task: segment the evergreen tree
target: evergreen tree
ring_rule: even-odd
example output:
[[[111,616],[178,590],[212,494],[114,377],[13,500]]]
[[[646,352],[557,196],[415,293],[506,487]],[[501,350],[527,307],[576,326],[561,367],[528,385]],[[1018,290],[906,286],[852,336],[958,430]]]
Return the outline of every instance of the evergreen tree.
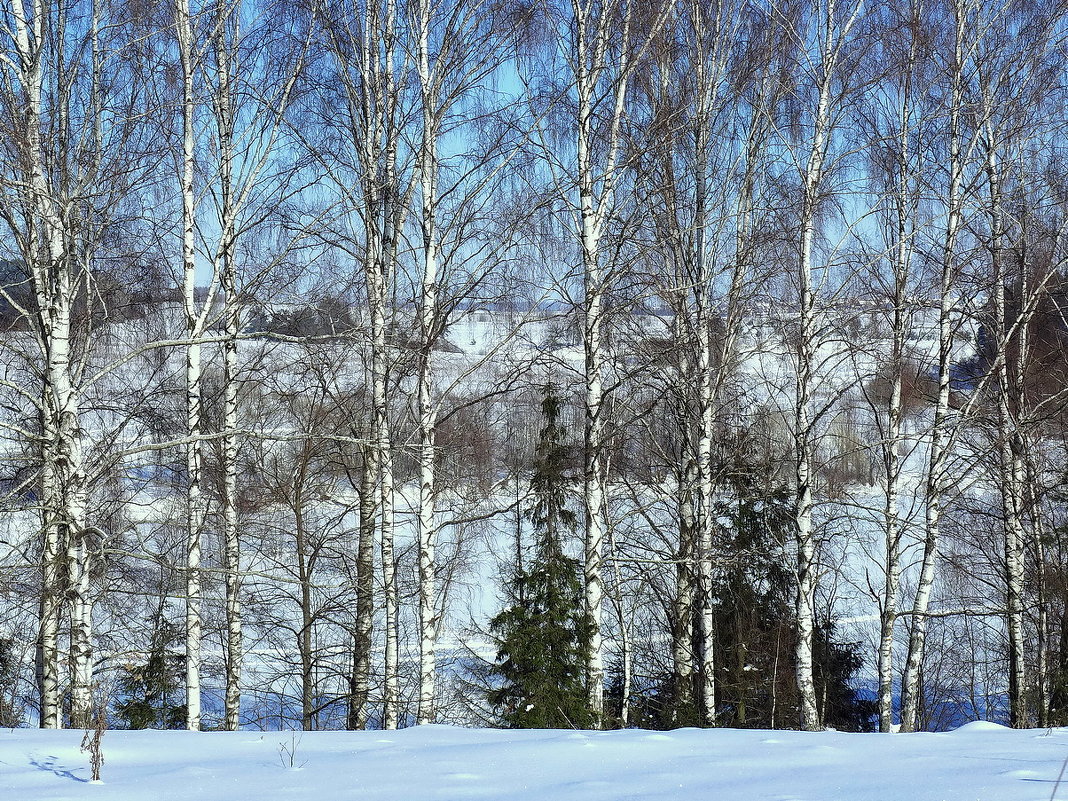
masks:
[[[0,637],[0,727],[7,728],[15,728],[21,724],[22,718],[17,702],[17,693],[18,681],[17,664],[14,653],[14,641],[10,638]]]
[[[817,679],[818,700],[824,725],[841,731],[862,732],[875,731],[878,717],[878,702],[870,697],[861,697],[851,683],[863,664],[859,642],[842,642],[835,639],[835,627],[833,621],[823,621],[817,624],[814,640],[814,660]]]
[[[543,425],[535,457],[530,487],[535,500],[527,515],[535,532],[534,555],[524,567],[520,552],[506,587],[511,604],[490,622],[497,639],[498,651],[494,674],[501,684],[489,693],[489,701],[512,728],[583,728],[593,724],[583,683],[585,651],[591,628],[582,607],[582,583],[579,562],[564,553],[564,536],[573,532],[577,518],[566,506],[566,452],[563,442],[564,432],[559,422],[560,400],[551,387],[547,385],[542,404]]]
[[[716,615],[717,639],[725,656],[717,668],[722,720],[731,727],[778,727],[795,725],[800,716],[800,698],[793,678],[796,625],[792,600],[795,587],[790,555],[785,548],[793,524],[790,495],[781,490],[764,497],[746,482],[741,498],[718,509],[724,522],[724,539],[731,553],[740,555],[725,566],[715,589],[719,604]],[[859,697],[851,682],[864,663],[857,652],[858,644],[836,641],[833,621],[816,618],[813,636],[813,674],[820,720],[826,726],[849,731],[870,731],[878,708],[873,701]]]
[[[792,501],[786,490],[769,492],[737,475],[736,498],[719,503],[715,509],[721,524],[720,543],[734,558],[722,562],[714,587],[715,607],[715,638],[720,656],[716,669],[717,709],[720,725],[736,728],[784,728],[798,725],[800,700],[794,678],[796,624],[792,601],[795,586],[789,550]],[[833,622],[820,619],[814,629],[814,679],[820,716],[825,726],[848,731],[871,731],[877,712],[877,703],[859,696],[852,683],[862,664],[857,644],[836,641]],[[631,719],[648,728],[673,728],[686,725],[701,725],[694,706],[679,706],[673,676],[666,671],[646,684],[633,687]]]
[[[146,663],[123,668],[116,687],[123,699],[115,706],[116,716],[131,729],[185,729],[186,705],[177,703],[184,681],[184,663],[181,657],[169,652],[169,647],[179,639],[179,633],[174,625],[160,617],[157,621]]]

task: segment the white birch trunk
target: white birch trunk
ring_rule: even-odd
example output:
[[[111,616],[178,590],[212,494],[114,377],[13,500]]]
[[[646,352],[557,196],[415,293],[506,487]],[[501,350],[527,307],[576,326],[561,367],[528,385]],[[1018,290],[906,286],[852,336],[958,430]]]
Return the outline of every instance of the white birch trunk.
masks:
[[[89,587],[89,550],[85,527],[86,479],[83,461],[78,394],[74,386],[71,350],[74,263],[66,241],[64,219],[46,173],[47,156],[43,136],[46,38],[63,35],[63,19],[52,19],[52,11],[39,0],[22,4],[12,13],[13,42],[18,59],[16,75],[24,101],[25,135],[26,206],[29,216],[24,255],[37,305],[35,328],[45,368],[40,402],[41,426],[41,499],[43,536],[41,617],[39,635],[41,659],[41,727],[62,728],[59,628],[65,600],[69,600],[71,613],[71,720],[76,726],[88,720],[91,710],[92,658],[92,608]]]
[[[374,477],[376,525],[378,533],[384,592],[385,626],[383,713],[383,727],[395,730],[399,721],[399,674],[398,601],[394,547],[394,516],[392,460],[389,417],[386,306],[388,299],[388,285],[386,276],[388,247],[381,246],[384,238],[369,255],[367,282],[371,319],[371,390],[372,438],[374,454],[371,464],[377,472]]]
[[[389,288],[395,249],[391,202],[383,197],[384,222],[383,231],[383,246],[372,276],[374,298],[372,311],[373,363],[373,397],[374,433],[378,457],[379,477],[379,529],[385,602],[385,627],[383,725],[387,729],[396,729],[399,724],[399,605],[394,548],[395,516],[392,440],[390,431],[388,385],[388,346],[386,308],[390,298]],[[392,174],[391,164],[386,166],[387,176]]]
[[[714,302],[715,255],[709,231],[712,206],[709,199],[715,181],[709,161],[715,145],[714,120],[719,112],[727,77],[728,48],[724,33],[732,26],[731,9],[719,1],[710,8],[694,7],[695,47],[708,49],[695,60],[695,82],[699,90],[692,127],[695,144],[695,181],[692,258],[697,390],[697,467],[698,529],[697,548],[700,607],[701,715],[705,726],[716,726],[716,703],[713,577],[715,568],[715,553],[717,480],[713,458],[717,436],[716,421],[722,390],[732,370],[741,321],[740,308],[746,273],[744,250],[748,241],[752,192],[752,163],[756,120],[748,131],[745,170],[737,207],[736,254],[724,271],[730,276],[722,338],[717,347],[712,335],[717,306]]]
[[[221,446],[223,477],[221,508],[223,551],[225,571],[225,615],[227,628],[225,665],[224,728],[229,731],[239,730],[240,722],[242,660],[241,555],[237,510],[238,410],[238,336],[241,329],[237,285],[237,225],[238,203],[234,186],[235,108],[231,82],[234,65],[231,58],[232,50],[239,39],[240,3],[222,12],[215,41],[217,85],[215,89],[214,107],[218,140],[221,236],[218,249],[216,269],[223,293],[223,434]]]
[[[823,172],[838,109],[831,105],[840,66],[841,50],[861,12],[862,2],[857,2],[848,18],[841,21],[836,0],[828,0],[827,5],[817,11],[821,17],[817,21],[819,55],[816,70],[818,97],[811,121],[812,133],[806,162],[801,171],[802,194],[799,224],[798,255],[798,335],[794,431],[796,490],[795,527],[797,570],[795,613],[797,624],[795,667],[799,698],[801,728],[815,731],[821,724],[813,673],[814,607],[816,583],[816,537],[813,525],[813,498],[815,423],[813,406],[815,389],[814,363],[819,334],[813,282],[814,240],[816,229],[816,212],[823,179]]]
[[[79,420],[78,394],[72,385],[71,340],[71,295],[70,264],[65,254],[60,254],[58,268],[52,281],[52,299],[48,337],[49,351],[47,368],[50,397],[46,407],[53,420],[54,445],[49,449],[54,495],[52,502],[65,548],[67,591],[70,611],[71,723],[75,728],[87,726],[92,713],[92,600],[90,594],[90,556],[85,521],[86,485]],[[62,248],[61,240],[55,231],[53,247]]]
[[[1032,509],[1037,569],[1036,586],[1036,602],[1037,608],[1036,633],[1037,637],[1036,672],[1038,703],[1037,724],[1040,728],[1049,726],[1050,692],[1048,597],[1049,591],[1046,565],[1045,526],[1042,515],[1037,503],[1033,503]],[[1033,468],[1029,473],[1029,485],[1035,488],[1037,480]]]
[[[694,315],[694,345],[696,353],[697,413],[696,461],[697,473],[697,569],[699,608],[700,711],[702,723],[708,727],[716,724],[715,685],[715,628],[713,578],[715,519],[713,508],[716,490],[712,459],[715,430],[716,381],[714,375],[711,335],[712,314],[712,280],[708,236],[708,193],[711,134],[712,99],[720,76],[718,65],[708,72],[704,57],[695,62],[695,80],[700,88],[693,131],[695,142],[695,179],[692,264]],[[712,35],[713,48],[718,50],[718,36]],[[718,14],[713,19],[718,28]]]
[[[399,608],[394,547],[394,530],[395,526],[392,454],[389,443],[388,421],[379,426],[379,447],[383,457],[381,466],[380,489],[380,541],[385,601],[385,628],[383,726],[386,730],[396,729],[399,724]],[[383,380],[376,383],[376,401],[379,396],[377,386],[386,384]],[[383,406],[386,401],[382,395]]]
[[[712,359],[711,324],[711,279],[707,262],[708,258],[705,236],[706,225],[705,182],[708,174],[702,156],[699,160],[699,182],[697,191],[696,220],[697,244],[696,328],[698,403],[697,471],[698,475],[698,577],[700,604],[700,638],[701,714],[704,725],[714,726],[716,722],[715,684],[714,599],[713,584],[715,520],[714,505],[716,487],[713,472],[713,448],[715,432],[716,383]],[[701,142],[698,147],[702,149],[709,143]]]
[[[813,456],[812,401],[814,389],[813,362],[817,332],[812,273],[812,254],[815,229],[815,210],[828,134],[830,79],[827,61],[823,65],[825,78],[821,85],[812,146],[803,178],[800,226],[798,283],[799,291],[799,330],[798,334],[794,433],[796,490],[795,525],[797,578],[795,612],[797,624],[796,678],[800,699],[800,726],[807,731],[817,730],[820,724],[813,673],[814,604],[816,575],[812,482],[813,474]]]
[[[31,224],[27,231],[28,266],[31,271],[38,315],[37,324],[41,357],[48,361],[53,327],[53,287],[49,280],[52,264],[62,265],[62,234],[55,226],[55,216],[50,206],[50,194],[44,172],[44,154],[41,141],[43,72],[41,59],[45,24],[41,2],[34,2],[31,9],[26,4],[14,15],[15,45],[22,67],[19,76],[26,99],[26,144],[29,179],[28,206],[40,225]],[[64,600],[64,586],[66,575],[65,540],[56,463],[59,434],[58,406],[50,363],[45,364],[40,405],[42,437],[41,460],[42,578],[39,631],[41,702],[40,727],[57,729],[62,727],[59,629]]]
[[[186,347],[186,410],[187,432],[191,440],[186,446],[187,493],[186,548],[186,723],[189,730],[199,730],[201,723],[201,651],[202,647],[201,586],[201,539],[204,517],[201,482],[202,446],[199,440],[201,412],[201,346],[196,340],[201,335],[196,297],[194,153],[194,44],[188,0],[176,0],[176,27],[182,74],[182,157],[181,161],[183,294],[185,314],[185,335],[189,343]]]
[[[603,466],[604,430],[603,409],[604,393],[602,376],[604,359],[601,330],[602,314],[602,282],[596,246],[589,219],[584,214],[582,235],[583,247],[585,299],[584,308],[585,395],[583,495],[585,503],[584,556],[585,611],[590,622],[591,632],[586,669],[587,700],[598,727],[602,716],[604,671],[601,623],[604,592],[602,572],[604,539],[604,473]],[[589,194],[583,198],[584,208]]]
[[[620,727],[626,729],[629,724],[629,706],[631,698],[633,679],[633,650],[629,624],[625,618],[622,598],[618,606],[618,624],[620,628],[621,674]]]
[[[68,541],[70,534],[63,515],[59,447],[60,437],[59,392],[53,389],[56,379],[50,362],[46,369],[42,401],[42,430],[41,505],[44,540],[43,548],[41,618],[39,635],[41,651],[41,727],[58,729],[63,727],[61,700],[61,674],[59,634],[60,621],[65,603],[65,586],[69,580]],[[46,270],[38,270],[36,283],[42,288],[38,291],[38,302],[42,312],[43,353],[47,354],[52,336],[51,314],[47,312],[51,305],[48,299]]]
[[[347,724],[350,728],[365,728],[369,722],[374,591],[375,543],[377,539],[382,572],[384,619],[384,666],[381,725],[390,730],[399,725],[399,605],[394,546],[395,510],[389,388],[390,345],[388,328],[399,237],[407,196],[398,183],[397,164],[401,117],[396,80],[397,22],[395,0],[364,4],[359,21],[338,20],[323,6],[323,20],[347,102],[348,131],[357,159],[352,214],[358,216],[362,230],[358,247],[367,303],[369,372],[368,443],[363,450],[360,484],[360,517],[355,587],[356,601]]]
[[[675,684],[675,711],[689,710],[694,700],[695,655],[694,651],[695,595],[694,578],[696,570],[695,543],[698,528],[695,498],[698,470],[692,439],[693,425],[684,402],[679,414],[679,426],[683,434],[682,455],[682,468],[679,472],[676,493],[679,521],[679,542],[676,557],[676,577],[673,611],[672,641]],[[692,369],[683,328],[683,315],[679,314],[675,322],[676,340],[679,344],[680,381],[686,381]]]
[[[606,509],[605,441],[606,359],[604,305],[609,286],[601,241],[606,221],[614,204],[614,193],[621,160],[624,109],[631,76],[645,47],[650,44],[667,18],[670,4],[665,3],[640,40],[632,29],[634,8],[627,3],[598,4],[572,0],[569,36],[565,47],[575,94],[575,174],[571,177],[579,198],[573,206],[583,279],[582,315],[584,362],[584,456],[582,489],[584,505],[584,609],[591,627],[585,671],[587,702],[596,728],[602,725],[604,694],[604,667],[602,622],[604,595],[603,558],[607,526]],[[595,120],[595,106],[604,118]]]
[[[297,633],[297,643],[300,665],[301,711],[301,730],[308,731],[315,729],[314,710],[315,691],[313,637],[315,620],[313,607],[312,584],[314,573],[314,547],[310,544],[305,517],[305,489],[308,478],[307,471],[309,462],[305,454],[301,454],[293,484],[292,508],[294,515],[294,535],[297,576],[300,588],[300,627]]]
[[[372,394],[373,436],[377,450],[379,532],[384,586],[385,628],[383,699],[383,727],[395,730],[399,724],[399,605],[394,548],[395,516],[393,460],[388,397],[389,364],[387,318],[392,278],[397,257],[400,194],[397,177],[398,117],[395,68],[397,28],[395,0],[386,0],[383,19],[372,21],[378,25],[374,38],[364,45],[368,63],[363,75],[375,78],[369,88],[378,94],[371,100],[377,110],[370,127],[377,135],[368,138],[366,164],[378,166],[370,177],[374,200],[367,214],[380,215],[376,260],[371,260],[368,293],[371,304],[372,330]],[[382,60],[368,50],[381,46]]]
[[[1008,634],[1009,689],[1010,726],[1021,728],[1027,725],[1025,697],[1026,680],[1022,598],[1024,577],[1023,550],[1024,535],[1023,514],[1024,469],[1021,455],[1023,446],[1019,429],[1021,399],[1017,393],[1022,387],[1023,368],[1027,357],[1026,312],[1022,307],[1019,313],[1022,318],[1014,328],[1017,347],[1015,376],[1010,376],[1012,369],[1008,355],[1010,348],[1010,324],[1006,305],[1003,251],[1004,227],[1000,178],[996,147],[997,132],[988,120],[986,162],[989,191],[989,208],[994,309],[993,308],[995,339],[1003,351],[997,365],[997,398],[1000,483],[1004,524],[1006,619]],[[1026,276],[1021,274],[1021,304],[1027,299]]]
[[[78,396],[71,386],[70,337],[71,331],[69,302],[60,301],[57,317],[50,368],[57,393],[56,401],[59,408],[57,483],[62,498],[66,532],[71,625],[70,654],[72,675],[71,688],[71,725],[77,729],[89,726],[93,711],[92,686],[93,682],[92,615],[93,602],[90,592],[90,548],[86,526],[86,485],[79,420]],[[59,295],[68,295],[69,290],[61,286]]]
[[[238,441],[237,435],[238,387],[237,337],[240,326],[232,253],[224,270],[223,286],[226,298],[225,315],[224,374],[224,425],[223,454],[224,482],[222,504],[223,533],[226,575],[226,611],[227,633],[225,703],[225,728],[229,731],[237,731],[240,725],[241,695],[240,691],[243,659],[241,588],[241,550],[238,526],[237,504],[237,475]]]
[[[963,38],[964,12],[961,0],[955,2],[955,42],[951,74],[951,89],[949,116],[949,169],[950,181],[947,197],[947,218],[940,277],[938,389],[931,431],[926,486],[925,533],[924,550],[912,608],[912,623],[905,666],[902,679],[901,731],[916,731],[922,700],[921,676],[928,620],[927,616],[937,568],[941,517],[944,503],[946,462],[948,454],[946,427],[950,396],[950,370],[952,354],[952,293],[956,270],[956,242],[962,216],[963,155],[960,118],[963,102]]]
[[[79,424],[78,394],[72,386],[70,294],[70,277],[65,255],[61,255],[54,277],[47,276],[52,270],[42,271],[38,276],[50,299],[46,330],[47,354],[44,407],[47,422],[43,429],[47,439],[43,448],[42,495],[45,517],[45,585],[42,606],[43,682],[42,725],[49,728],[61,728],[59,645],[58,627],[64,600],[62,588],[66,582],[66,598],[70,612],[71,725],[78,727],[86,725],[92,713],[92,599],[90,593],[90,549],[85,522],[86,500],[86,481]],[[52,244],[62,247],[58,234]]]
[[[51,500],[56,496],[54,472],[47,443],[42,453],[41,488],[41,514],[44,539],[42,558],[42,580],[39,633],[41,706],[39,724],[41,728],[60,729],[62,725],[60,697],[59,621],[64,598],[62,590],[64,567],[60,552],[63,545],[59,526]],[[46,425],[42,428],[46,443],[51,439],[50,425]]]
[[[1025,728],[1031,725],[1027,707],[1027,646],[1024,616],[1026,546],[1028,541],[1026,523],[1029,506],[1033,506],[1034,484],[1028,482],[1028,472],[1025,461],[1030,450],[1027,434],[1029,409],[1025,406],[1025,374],[1030,355],[1030,317],[1033,312],[1030,295],[1032,290],[1024,265],[1019,276],[1020,302],[1031,309],[1021,308],[1016,325],[1017,356],[1011,389],[1014,402],[1008,409],[1012,429],[1007,451],[1002,453],[1010,458],[1007,484],[1012,490],[1006,545],[1006,569],[1007,609],[1010,647],[1010,696],[1011,726]],[[1034,509],[1034,519],[1039,521],[1039,513]],[[1032,541],[1039,539],[1035,531]]]
[[[608,165],[602,178],[601,195],[596,197],[596,170],[593,151],[595,132],[594,107],[595,91],[604,68],[608,34],[604,19],[592,17],[590,7],[573,0],[574,46],[574,83],[577,97],[576,116],[576,180],[578,192],[578,237],[583,275],[584,423],[584,455],[582,488],[584,505],[584,608],[590,627],[585,676],[588,704],[596,728],[600,727],[603,713],[604,667],[602,623],[604,588],[602,571],[605,530],[604,420],[603,416],[605,355],[603,337],[603,297],[606,287],[601,263],[600,242],[605,212],[610,204],[611,180],[607,173],[614,167],[615,134],[610,135]],[[617,126],[625,93],[625,84],[619,84],[615,92]]]
[[[435,552],[437,533],[435,470],[435,440],[437,420],[437,407],[433,396],[434,348],[438,333],[438,279],[439,267],[437,219],[438,137],[436,88],[430,60],[431,3],[427,0],[419,0],[418,70],[422,108],[422,138],[418,161],[421,202],[422,254],[422,283],[419,313],[420,317],[421,351],[418,368],[419,470],[420,478],[418,522],[419,534],[419,579],[420,673],[417,724],[433,723],[436,686],[436,645],[438,626],[438,607]]]
[[[880,731],[886,733],[892,731],[893,719],[893,650],[901,567],[901,526],[898,509],[901,468],[900,453],[902,415],[902,358],[905,339],[904,320],[905,287],[900,274],[896,284],[891,363],[891,390],[887,408],[888,421],[885,448],[885,461],[887,473],[884,512],[885,573],[880,610],[880,632],[878,654],[878,696]]]
[[[186,678],[187,729],[196,731],[200,729],[201,715],[200,693],[201,687],[200,677],[202,641],[201,537],[203,524],[201,481],[201,450],[199,441],[193,440],[186,447],[187,493],[186,549]],[[187,405],[187,430],[190,436],[198,436],[200,432],[201,372],[199,344],[190,344],[186,351]],[[188,331],[190,338],[197,335],[192,331]]]
[[[999,399],[999,427],[1004,427],[1001,434],[1000,457],[1002,475],[1003,513],[1005,520],[1005,561],[1006,620],[1008,632],[1010,726],[1025,729],[1029,724],[1026,701],[1026,647],[1023,612],[1024,582],[1024,548],[1025,534],[1023,520],[1024,473],[1020,451],[1024,445],[1019,432],[1014,429],[1014,421],[1007,395],[1009,381],[1005,381],[1003,388],[1006,392]],[[1005,372],[1004,364],[998,372]]]
[[[803,730],[813,731],[819,728],[813,672],[814,603],[815,587],[815,535],[813,529],[811,410],[813,341],[815,325],[811,279],[812,221],[803,217],[800,250],[800,331],[798,343],[795,412],[795,464],[796,486],[795,527],[797,579],[795,603],[797,638],[795,654],[797,683],[800,699],[800,724]],[[809,188],[805,187],[807,206],[809,202]]]
[[[911,229],[915,212],[910,174],[912,164],[909,141],[912,124],[911,72],[916,56],[916,42],[914,37],[910,44],[910,57],[906,65],[897,122],[897,143],[894,209],[896,213],[893,245],[893,309],[889,366],[891,373],[891,386],[887,404],[887,427],[883,452],[886,470],[885,504],[883,514],[885,554],[884,579],[880,609],[880,631],[878,651],[878,696],[880,732],[891,733],[893,724],[893,650],[900,584],[902,527],[898,508],[901,482],[902,388],[905,349],[909,323],[907,311],[911,249]]]

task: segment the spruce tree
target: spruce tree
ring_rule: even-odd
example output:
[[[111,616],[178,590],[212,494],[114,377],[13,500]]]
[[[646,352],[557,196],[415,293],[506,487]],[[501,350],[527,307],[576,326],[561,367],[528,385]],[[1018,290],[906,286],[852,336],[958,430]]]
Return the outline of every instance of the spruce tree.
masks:
[[[17,702],[18,680],[18,664],[15,657],[13,639],[0,637],[0,727],[7,728],[16,728],[23,722]]]
[[[117,688],[122,699],[115,707],[116,715],[129,729],[179,729],[185,726],[186,707],[185,703],[178,703],[183,685],[183,659],[170,651],[170,646],[180,638],[176,627],[160,615],[157,619],[149,652],[145,664],[124,666],[118,679]]]
[[[533,467],[530,489],[534,499],[527,516],[535,533],[533,555],[525,567],[519,557],[506,586],[511,605],[491,620],[491,629],[497,637],[498,655],[493,671],[500,683],[489,695],[489,701],[512,728],[586,728],[593,723],[583,683],[584,657],[591,629],[582,605],[582,583],[579,562],[565,554],[563,537],[573,533],[577,518],[566,506],[566,450],[563,443],[564,431],[559,421],[560,399],[548,385],[542,403],[543,421]]]

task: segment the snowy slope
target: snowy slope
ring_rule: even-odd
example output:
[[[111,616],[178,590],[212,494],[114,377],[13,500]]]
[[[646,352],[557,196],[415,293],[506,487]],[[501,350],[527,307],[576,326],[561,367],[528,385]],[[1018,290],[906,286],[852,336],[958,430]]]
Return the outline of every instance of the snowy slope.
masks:
[[[78,751],[81,731],[0,730],[0,798],[16,801],[239,801],[310,800],[317,801],[463,801],[468,798],[507,801],[669,801],[1002,801],[1048,801],[1068,750],[1068,729],[1012,731],[987,723],[974,723],[950,733],[899,735],[712,730],[581,732],[557,731],[508,731],[427,726],[392,732],[322,732],[291,735],[287,733],[106,732],[104,740],[103,784],[90,784],[87,757]],[[297,770],[282,765],[279,757],[281,745],[295,745]],[[1068,785],[1057,789],[1056,798],[1068,799]]]

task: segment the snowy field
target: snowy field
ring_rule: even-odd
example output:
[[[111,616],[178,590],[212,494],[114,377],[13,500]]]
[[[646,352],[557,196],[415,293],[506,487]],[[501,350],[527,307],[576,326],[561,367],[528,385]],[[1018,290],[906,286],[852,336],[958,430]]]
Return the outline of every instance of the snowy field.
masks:
[[[91,784],[87,756],[79,752],[80,731],[0,730],[0,799],[7,801],[224,801],[357,801],[463,801],[468,798],[525,801],[889,801],[1049,801],[1068,751],[1068,729],[1013,731],[988,723],[973,723],[945,734],[890,735],[747,730],[682,730],[664,733],[635,730],[606,732],[512,731],[425,726],[393,732],[215,733],[108,731],[104,737],[103,784]],[[1068,801],[1068,785],[1061,785],[1054,797]],[[286,749],[296,749],[292,768]]]

